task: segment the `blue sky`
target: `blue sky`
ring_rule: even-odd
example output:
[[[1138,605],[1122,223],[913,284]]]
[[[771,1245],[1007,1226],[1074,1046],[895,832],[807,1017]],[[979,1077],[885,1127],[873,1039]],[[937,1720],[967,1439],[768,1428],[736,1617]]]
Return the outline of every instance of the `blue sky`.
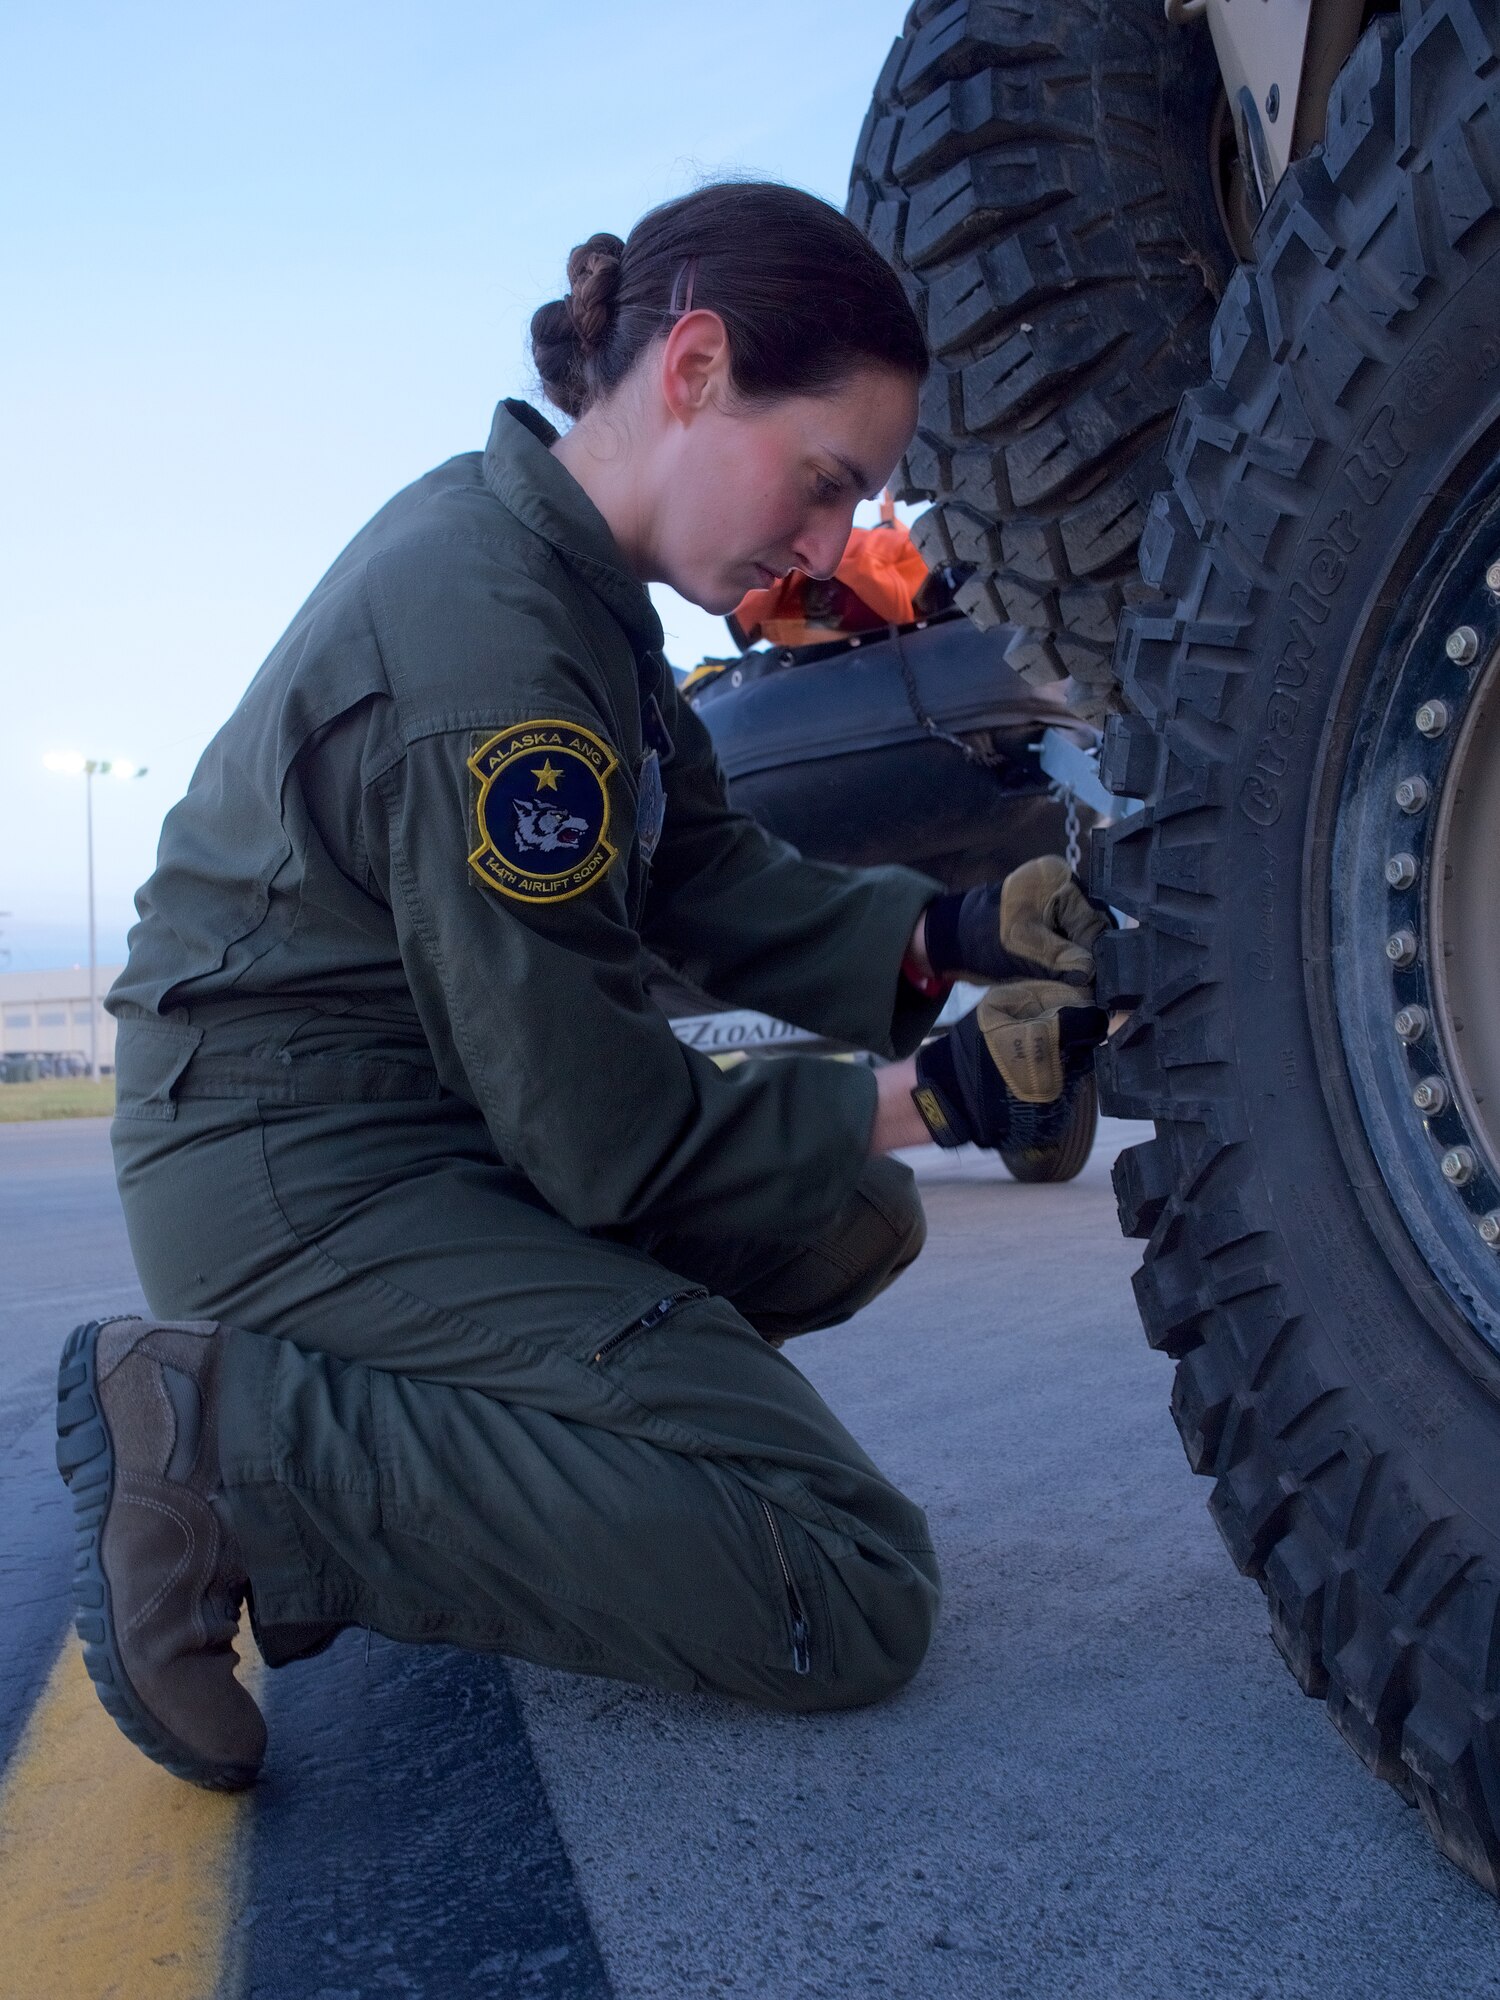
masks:
[[[496,399],[535,390],[524,333],[533,307],[558,293],[568,247],[598,228],[625,231],[643,209],[719,172],[764,172],[841,201],[871,86],[904,10],[899,0],[517,4],[515,0],[174,6],[140,3],[6,9],[0,33],[0,237],[6,309],[0,325],[0,924],[0,968],[74,963],[85,950],[82,782],[43,770],[47,751],[126,756],[150,766],[146,779],[96,790],[101,957],[122,956],[134,889],[150,870],[160,818],[183,790],[200,751],[314,581],[361,522],[400,485],[451,454],[482,444]],[[665,598],[661,606],[679,665],[724,645],[723,625]]]

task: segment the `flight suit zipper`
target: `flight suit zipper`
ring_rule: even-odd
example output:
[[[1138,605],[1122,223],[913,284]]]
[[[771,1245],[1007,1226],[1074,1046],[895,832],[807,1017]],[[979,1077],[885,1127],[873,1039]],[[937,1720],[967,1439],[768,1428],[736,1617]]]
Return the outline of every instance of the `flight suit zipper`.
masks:
[[[803,1676],[810,1671],[810,1634],[801,1599],[791,1572],[782,1537],[769,1503],[762,1497],[760,1502],[774,1546],[787,1598],[791,1643],[791,1658],[794,1672]]]
[[[702,1287],[691,1287],[658,1300],[634,1321],[610,1335],[596,1350],[592,1357],[592,1363],[597,1366],[625,1342],[661,1324],[684,1303],[709,1297],[708,1291]]]

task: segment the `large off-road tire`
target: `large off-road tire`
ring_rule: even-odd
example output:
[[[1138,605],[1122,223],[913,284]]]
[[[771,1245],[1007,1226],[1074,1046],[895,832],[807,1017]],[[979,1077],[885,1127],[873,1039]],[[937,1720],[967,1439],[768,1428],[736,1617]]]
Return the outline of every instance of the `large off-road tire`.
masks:
[[[1186,398],[1166,452],[1172,487],[1156,501],[1140,553],[1161,605],[1128,613],[1119,651],[1131,714],[1112,719],[1103,752],[1108,783],[1148,808],[1099,838],[1105,893],[1141,923],[1101,942],[1103,998],[1136,1011],[1099,1064],[1106,1110],[1157,1121],[1157,1138],[1121,1156],[1115,1178],[1125,1229],[1150,1238],[1136,1290],[1151,1342],[1177,1360],[1173,1407],[1193,1467],[1215,1481],[1210,1507],[1237,1562],[1267,1593],[1274,1636],[1292,1671],[1370,1767],[1420,1806],[1440,1847],[1493,1892],[1500,1887],[1500,1252],[1500,717],[1500,17],[1473,0],[1409,0],[1362,39],[1334,89],[1325,151],[1296,166],[1277,191],[1214,324],[1212,383]]]
[[[1118,614],[1137,586],[1136,547],[1150,497],[1161,481],[1160,448],[1183,390],[1204,378],[1213,308],[1232,267],[1209,163],[1221,86],[1206,28],[1167,29],[1160,0],[918,0],[885,63],[856,153],[848,211],[902,274],[933,348],[934,368],[923,393],[919,431],[900,472],[901,497],[938,499],[913,532],[927,560],[971,569],[958,600],[982,626],[1015,624],[1029,635],[1010,660],[1035,682],[1074,675],[1080,704],[1092,715],[1105,707]]]

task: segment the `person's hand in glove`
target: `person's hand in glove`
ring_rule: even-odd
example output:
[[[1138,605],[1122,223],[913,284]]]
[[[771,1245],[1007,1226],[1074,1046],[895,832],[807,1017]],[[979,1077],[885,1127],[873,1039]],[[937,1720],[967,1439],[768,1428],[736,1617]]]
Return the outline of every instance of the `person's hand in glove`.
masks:
[[[931,1138],[944,1147],[972,1143],[993,1149],[1004,1145],[1023,1121],[1029,1145],[1048,1142],[1048,1112],[1054,1109],[1059,1133],[1073,1092],[1091,1067],[1093,1048],[1105,1038],[1109,1019],[1104,1010],[1089,1004],[1077,986],[1054,980],[1014,980],[992,988],[969,1015],[917,1052],[912,1099]]]
[[[1026,863],[998,883],[935,898],[919,921],[903,971],[920,991],[937,995],[956,977],[969,977],[992,987],[975,1011],[905,1064],[877,1071],[878,1108],[870,1147],[880,1153],[931,1138],[944,1145],[1002,1146],[1019,1127],[1027,1144],[1046,1144],[1050,1124],[1062,1131],[1072,1097],[1092,1066],[1092,1049],[1105,1038],[1109,1017],[1094,1004],[1094,945],[1113,920],[1090,901],[1062,856],[1042,856]]]
[[[1111,926],[1109,916],[1092,904],[1062,856],[1042,856],[1030,860],[1003,879],[965,892],[940,895],[926,909],[923,928],[925,956],[940,979],[966,978],[983,984],[1043,979],[1091,989],[1094,975],[1093,947],[1100,934]]]

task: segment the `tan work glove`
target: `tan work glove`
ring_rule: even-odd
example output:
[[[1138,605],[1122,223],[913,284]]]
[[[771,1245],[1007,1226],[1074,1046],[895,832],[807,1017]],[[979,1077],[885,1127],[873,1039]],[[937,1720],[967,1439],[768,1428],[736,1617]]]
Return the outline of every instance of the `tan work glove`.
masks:
[[[1107,914],[1093,906],[1062,856],[1041,856],[1027,862],[997,883],[934,899],[925,912],[925,948],[935,973],[943,977],[967,977],[987,983],[1043,978],[1091,988],[1093,981],[1093,945],[1111,923]]]
[[[1110,924],[1107,914],[1092,905],[1063,857],[1042,855],[1012,872],[1000,886],[999,941],[1008,954],[1060,979],[1092,987],[1094,975],[1093,946]]]
[[[969,1142],[990,1147],[1003,1146],[1011,1132],[1016,1106],[1055,1106],[1061,1123],[1067,1095],[1091,1065],[1093,1048],[1104,1039],[1109,1019],[1078,986],[1055,980],[1016,980],[991,988],[975,1010],[917,1052],[913,1099],[933,1138],[941,1145],[954,1146]],[[1033,1117],[1027,1121],[1034,1138],[1038,1129]]]
[[[1025,1104],[1049,1103],[1063,1095],[1067,1055],[1079,1048],[1092,1046],[1101,1038],[1107,1021],[1100,1010],[1089,1005],[1092,991],[1060,980],[1013,980],[990,988],[976,1008],[976,1023],[989,1056],[1013,1097]],[[1092,1017],[1084,1024],[1070,1018],[1081,1015]],[[1072,952],[1080,948],[1069,943],[1061,949]]]

